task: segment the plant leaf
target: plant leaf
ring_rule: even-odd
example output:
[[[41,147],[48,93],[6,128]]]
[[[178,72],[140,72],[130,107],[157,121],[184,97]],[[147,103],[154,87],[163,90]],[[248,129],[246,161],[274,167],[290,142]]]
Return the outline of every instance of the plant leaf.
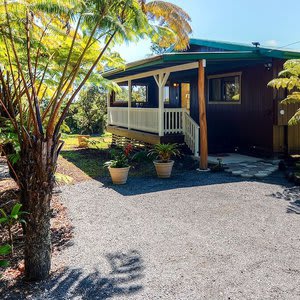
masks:
[[[5,244],[7,245],[0,246],[0,256],[2,256],[6,255],[10,253],[12,248],[11,247],[9,244]]]
[[[16,203],[13,208],[11,212],[11,217],[15,219],[17,219],[21,208],[22,206],[22,204],[18,203]]]

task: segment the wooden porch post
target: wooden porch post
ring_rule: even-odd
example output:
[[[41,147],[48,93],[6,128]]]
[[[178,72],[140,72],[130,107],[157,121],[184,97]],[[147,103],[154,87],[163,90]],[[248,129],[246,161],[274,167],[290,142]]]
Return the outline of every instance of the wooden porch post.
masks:
[[[161,73],[157,75],[159,76],[154,76],[154,78],[158,86],[159,92],[159,96],[158,115],[158,126],[159,136],[164,136],[164,88],[167,81],[170,75],[170,73],[168,72],[166,73]]]
[[[132,81],[130,80],[128,80],[128,90],[129,94],[128,103],[128,129],[131,129],[130,119],[132,102]]]
[[[164,127],[163,123],[164,113],[163,111],[164,107],[164,103],[163,101],[164,99],[162,82],[163,78],[163,74],[159,74],[158,76],[158,80],[159,84],[158,85],[159,93],[159,97],[158,114],[159,136],[163,136],[164,134]]]
[[[206,110],[205,87],[205,72],[206,62],[205,60],[201,60],[200,62],[199,60],[198,79],[198,91],[199,113],[200,135],[200,170],[207,170],[208,166],[208,154],[207,131],[207,127]]]

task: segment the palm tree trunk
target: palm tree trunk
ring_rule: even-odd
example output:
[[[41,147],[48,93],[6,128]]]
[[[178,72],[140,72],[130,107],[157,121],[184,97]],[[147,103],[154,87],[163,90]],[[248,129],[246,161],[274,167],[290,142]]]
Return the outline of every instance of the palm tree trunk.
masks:
[[[33,281],[42,280],[48,277],[51,266],[51,247],[50,224],[50,205],[54,183],[54,177],[56,166],[57,157],[55,153],[52,141],[47,141],[39,140],[35,141],[31,140],[29,144],[25,143],[28,149],[22,149],[21,154],[21,162],[19,178],[20,178],[21,201],[24,210],[30,214],[26,217],[25,250],[25,276],[28,281]]]
[[[27,198],[29,210],[32,212],[27,222],[25,240],[25,276],[27,281],[35,281],[42,280],[48,277],[51,267],[51,247],[50,224],[50,203],[51,195],[42,193],[35,191],[28,192],[28,198]]]

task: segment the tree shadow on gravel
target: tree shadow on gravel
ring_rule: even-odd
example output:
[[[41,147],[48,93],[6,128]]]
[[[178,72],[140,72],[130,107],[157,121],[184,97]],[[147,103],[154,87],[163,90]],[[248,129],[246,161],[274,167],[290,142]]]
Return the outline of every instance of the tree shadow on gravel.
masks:
[[[285,188],[282,192],[279,192],[272,194],[273,197],[284,200],[288,202],[287,213],[300,214],[300,187],[298,186],[292,186],[294,187],[289,187]]]
[[[97,268],[93,272],[88,274],[81,269],[73,269],[67,268],[56,272],[46,281],[38,283],[27,283],[19,282],[11,287],[7,287],[7,291],[1,290],[1,284],[0,289],[1,299],[37,299],[41,300],[80,299],[106,299],[119,296],[129,296],[137,293],[144,288],[139,282],[143,277],[144,265],[139,251],[130,251],[126,253],[119,252],[106,255],[106,258],[112,270],[107,274],[102,274]]]

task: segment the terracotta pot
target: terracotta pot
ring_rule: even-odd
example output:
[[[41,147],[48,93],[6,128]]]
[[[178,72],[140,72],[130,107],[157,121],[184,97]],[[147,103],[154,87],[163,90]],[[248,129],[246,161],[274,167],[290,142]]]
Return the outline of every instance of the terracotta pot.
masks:
[[[108,167],[112,180],[114,184],[125,184],[127,180],[130,167],[120,168],[114,168]]]
[[[175,162],[171,160],[167,162],[157,161],[155,161],[153,162],[155,166],[157,174],[159,178],[169,178],[171,175],[172,170],[174,163]]]
[[[78,136],[78,144],[80,148],[88,148],[88,139],[91,137],[88,135],[82,135]]]

